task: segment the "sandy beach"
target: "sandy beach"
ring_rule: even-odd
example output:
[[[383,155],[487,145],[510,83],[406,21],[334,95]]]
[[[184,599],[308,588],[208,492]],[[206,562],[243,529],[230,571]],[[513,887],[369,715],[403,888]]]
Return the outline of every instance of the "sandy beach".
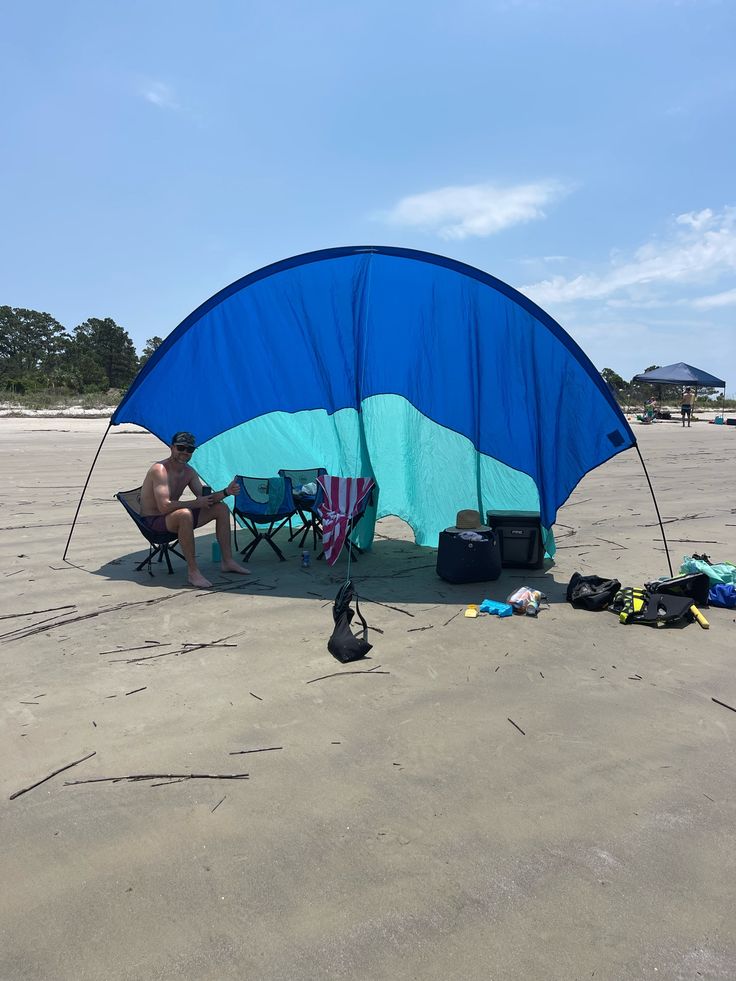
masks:
[[[0,977],[3,981],[385,979],[534,981],[736,979],[736,714],[711,699],[736,706],[736,613],[709,609],[710,630],[622,626],[613,614],[575,611],[563,599],[572,572],[597,573],[634,586],[668,572],[651,498],[635,450],[621,455],[585,477],[558,516],[556,561],[541,576],[510,569],[488,586],[452,586],[436,578],[434,550],[416,547],[399,519],[381,520],[374,547],[353,569],[374,645],[370,660],[344,668],[327,653],[332,602],[346,565],[300,568],[297,543],[284,544],[284,564],[264,545],[255,550],[247,583],[221,575],[211,563],[212,525],[197,535],[203,573],[216,576],[213,592],[187,589],[184,563],[136,573],[146,545],[112,494],[138,485],[150,463],[166,454],[158,440],[129,426],[112,430],[93,474],[65,565],[61,558],[81,488],[106,424],[105,419],[0,418],[3,457],[0,632],[3,683],[2,862]],[[700,422],[685,430],[677,423],[634,427],[666,524],[673,567],[693,551],[736,562],[736,430]],[[545,591],[551,605],[537,618],[463,618],[464,604],[505,595],[526,581]],[[10,801],[11,795],[89,753],[91,757]],[[66,784],[70,781],[158,774],[150,780]],[[167,774],[247,775],[247,779],[178,779]]]

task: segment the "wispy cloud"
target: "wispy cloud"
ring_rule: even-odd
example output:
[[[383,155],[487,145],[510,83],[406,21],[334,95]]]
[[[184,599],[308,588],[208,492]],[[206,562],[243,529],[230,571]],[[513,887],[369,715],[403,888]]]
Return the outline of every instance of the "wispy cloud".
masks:
[[[472,236],[481,237],[489,236],[511,226],[545,217],[544,207],[564,196],[566,189],[559,182],[549,180],[507,187],[485,184],[446,187],[402,198],[392,209],[379,217],[390,224],[414,227],[438,234],[441,238],[458,240]]]
[[[698,298],[693,302],[693,306],[699,309],[713,309],[727,306],[736,305],[736,288],[715,294]]]
[[[614,297],[618,295],[633,296],[643,304],[658,286],[690,286],[711,283],[724,274],[736,271],[736,208],[727,207],[719,214],[710,209],[682,214],[675,218],[668,238],[664,241],[654,241],[641,246],[629,259],[619,254],[612,259],[608,269],[599,273],[582,274],[571,278],[556,276],[521,288],[538,303],[567,302]],[[730,300],[714,301],[711,306],[725,305]]]
[[[141,86],[140,93],[145,100],[162,109],[169,110],[178,110],[181,108],[177,100],[172,87],[165,83],[160,81],[151,81],[149,80]]]

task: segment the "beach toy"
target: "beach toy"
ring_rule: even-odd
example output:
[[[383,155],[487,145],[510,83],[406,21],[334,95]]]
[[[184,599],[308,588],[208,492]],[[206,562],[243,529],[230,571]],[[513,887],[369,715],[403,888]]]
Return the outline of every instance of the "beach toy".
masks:
[[[513,607],[508,603],[501,602],[485,599],[480,606],[480,612],[496,615],[500,617],[508,617],[513,615]]]
[[[479,613],[479,609],[478,605],[474,604],[469,604],[464,612],[464,616],[470,618],[474,618],[478,617]]]

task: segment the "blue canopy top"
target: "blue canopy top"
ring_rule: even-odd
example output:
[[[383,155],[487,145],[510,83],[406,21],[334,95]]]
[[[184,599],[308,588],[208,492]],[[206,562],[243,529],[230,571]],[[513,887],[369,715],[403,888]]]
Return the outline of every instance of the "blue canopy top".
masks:
[[[725,387],[726,382],[702,370],[681,362],[671,365],[657,368],[634,376],[634,381],[664,384],[687,384],[705,387]]]
[[[249,274],[209,299],[179,325],[144,365],[113,416],[112,423],[136,422],[168,443],[176,430],[192,430],[200,445],[212,441],[209,472],[264,474],[267,469],[326,465],[334,473],[375,475],[382,492],[379,513],[400,514],[429,540],[454,507],[504,505],[537,505],[548,528],[582,475],[637,442],[612,393],[581,349],[553,319],[519,292],[482,271],[441,256],[399,248],[353,247],[325,250],[291,258]],[[435,506],[437,519],[427,517],[432,499],[449,503]],[[416,486],[426,496],[420,508]]]

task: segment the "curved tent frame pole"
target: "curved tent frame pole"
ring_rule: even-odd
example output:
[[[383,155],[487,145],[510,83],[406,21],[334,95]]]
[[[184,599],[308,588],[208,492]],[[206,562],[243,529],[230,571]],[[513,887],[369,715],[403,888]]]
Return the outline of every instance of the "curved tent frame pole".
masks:
[[[649,475],[637,441],[635,446],[648,484],[654,505],[658,521],[666,555],[670,576],[674,575],[669,553],[668,546],[662,521],[657,502]]]
[[[91,477],[94,468],[105,440],[112,426],[112,422],[110,421],[99,445],[85,482],[74,517],[62,558],[65,562],[69,546],[85,493]]]

